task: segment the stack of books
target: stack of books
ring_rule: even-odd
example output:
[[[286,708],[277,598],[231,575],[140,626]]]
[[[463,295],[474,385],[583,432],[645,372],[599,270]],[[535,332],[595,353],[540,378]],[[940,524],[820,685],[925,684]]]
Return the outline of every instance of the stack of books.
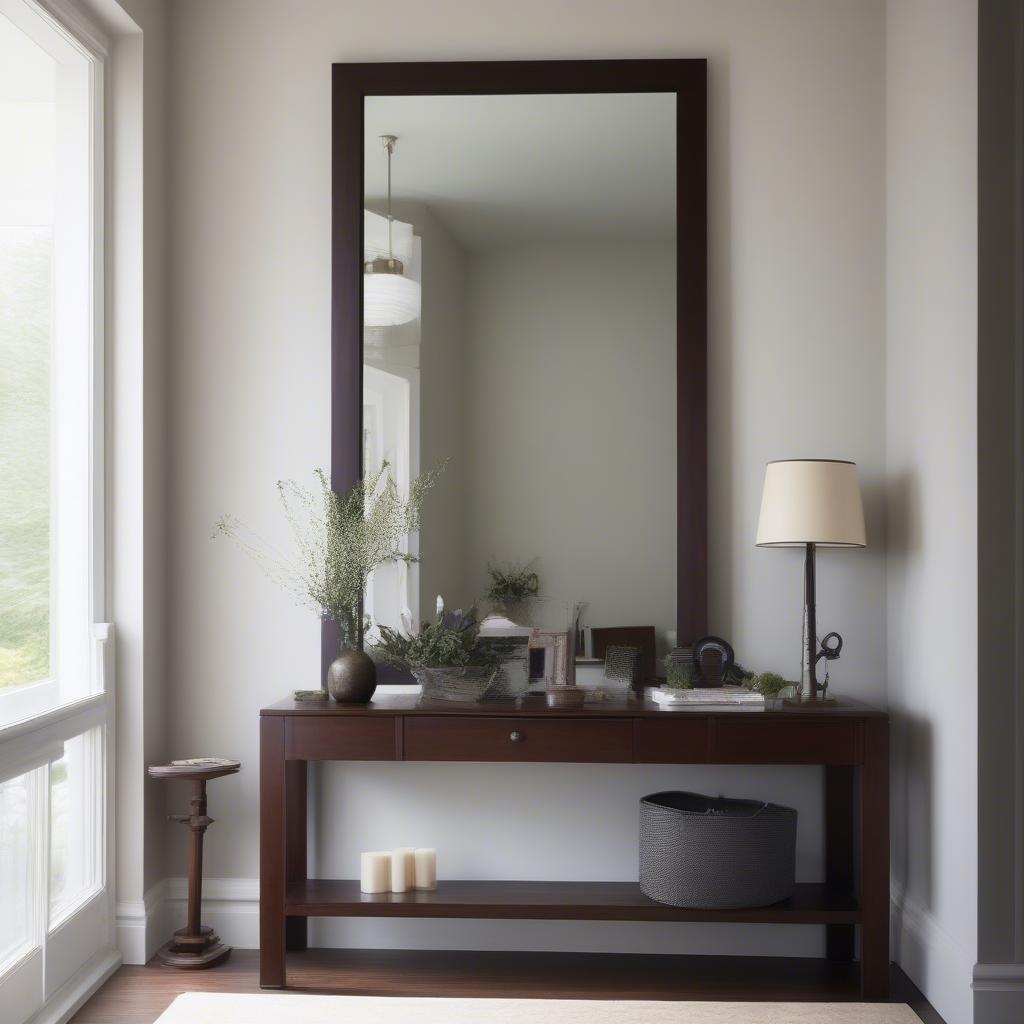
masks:
[[[764,695],[740,686],[729,685],[715,688],[696,688],[686,689],[662,687],[646,687],[646,695],[649,700],[663,708],[726,707],[748,710],[764,709],[765,705]]]

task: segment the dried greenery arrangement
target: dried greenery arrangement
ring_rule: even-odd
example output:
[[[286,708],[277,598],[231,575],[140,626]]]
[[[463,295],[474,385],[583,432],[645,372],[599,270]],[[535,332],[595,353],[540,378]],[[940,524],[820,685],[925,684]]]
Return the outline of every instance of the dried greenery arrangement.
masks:
[[[510,564],[504,566],[488,565],[487,570],[491,582],[485,596],[489,600],[501,605],[515,605],[539,594],[539,578],[537,573],[529,568],[529,565]]]
[[[696,674],[692,663],[669,662],[666,671],[666,687],[674,689],[692,689],[696,683]]]
[[[744,684],[750,689],[763,694],[767,697],[777,698],[782,691],[788,687],[800,687],[797,682],[786,679],[777,673],[771,672],[764,672],[750,677]]]
[[[346,494],[336,493],[322,469],[315,470],[320,487],[314,492],[292,481],[278,481],[279,495],[296,544],[296,558],[286,558],[233,516],[225,516],[216,524],[214,535],[233,538],[264,570],[270,578],[321,614],[334,620],[342,630],[342,644],[362,651],[364,626],[360,608],[369,575],[378,565],[398,560],[416,561],[402,550],[402,542],[409,533],[419,529],[421,512],[425,498],[445,466],[419,476],[410,486],[408,498],[400,496],[387,462],[379,470],[356,483]]]
[[[435,622],[425,626],[419,633],[403,633],[383,625],[379,627],[380,638],[371,648],[370,653],[374,658],[407,670],[431,668],[496,667],[501,663],[495,648],[480,637],[475,608],[468,611],[459,610],[444,614]]]

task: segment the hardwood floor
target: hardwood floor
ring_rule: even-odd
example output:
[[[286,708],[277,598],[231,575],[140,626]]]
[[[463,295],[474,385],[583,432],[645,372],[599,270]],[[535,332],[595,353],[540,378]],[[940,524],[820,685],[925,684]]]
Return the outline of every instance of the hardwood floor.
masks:
[[[844,1001],[857,999],[857,971],[854,965],[795,958],[616,955],[612,954],[313,950],[288,956],[289,983],[296,991],[358,995],[727,1000]],[[181,971],[155,964],[122,967],[75,1015],[71,1024],[152,1024],[177,995],[187,991],[259,992],[256,950],[235,950],[224,965],[207,971]],[[891,969],[892,1001],[909,1003],[926,1024],[943,1024],[942,1019],[895,964]]]

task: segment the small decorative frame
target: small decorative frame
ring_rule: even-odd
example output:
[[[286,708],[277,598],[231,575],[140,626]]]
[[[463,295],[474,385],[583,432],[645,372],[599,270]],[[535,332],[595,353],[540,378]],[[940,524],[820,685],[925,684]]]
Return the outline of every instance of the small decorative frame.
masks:
[[[556,630],[534,629],[530,639],[530,651],[543,651],[543,682],[546,687],[573,685],[574,681],[572,654],[571,633],[566,630]]]

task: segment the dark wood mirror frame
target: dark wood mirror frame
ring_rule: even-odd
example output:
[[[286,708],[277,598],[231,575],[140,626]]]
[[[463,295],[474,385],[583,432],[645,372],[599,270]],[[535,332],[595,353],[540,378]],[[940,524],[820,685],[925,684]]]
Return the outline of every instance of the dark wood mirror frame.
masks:
[[[704,59],[333,64],[332,86],[332,339],[331,392],[332,407],[331,480],[336,491],[349,490],[362,473],[362,324],[364,164],[364,97],[391,95],[494,95],[628,93],[676,93],[677,397],[677,632],[679,644],[694,641],[707,633],[707,67]],[[337,655],[339,632],[333,624],[325,622],[322,634],[322,672]]]

